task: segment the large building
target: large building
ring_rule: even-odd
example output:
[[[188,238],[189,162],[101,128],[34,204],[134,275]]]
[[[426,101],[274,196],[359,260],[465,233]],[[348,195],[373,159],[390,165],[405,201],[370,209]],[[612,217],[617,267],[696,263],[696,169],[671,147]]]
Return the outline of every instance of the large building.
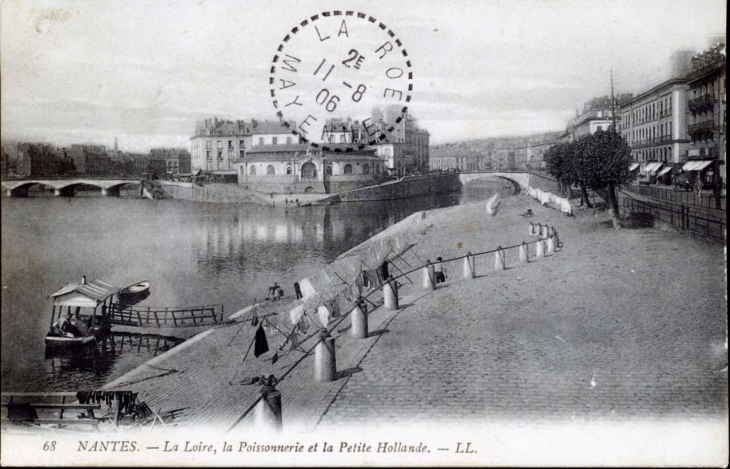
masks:
[[[387,136],[382,144],[405,144],[398,147],[392,145],[390,153],[385,147],[380,156],[389,160],[388,167],[392,174],[400,176],[412,173],[427,173],[429,169],[429,153],[430,135],[428,131],[419,127],[416,119],[411,115],[407,113],[403,117],[401,106],[391,105],[386,108],[384,118],[380,118],[376,121],[380,114],[379,110],[374,110],[372,118],[378,129]]]
[[[238,183],[245,188],[259,192],[275,194],[322,193],[331,193],[371,186],[383,179],[385,171],[381,160],[375,156],[375,150],[369,147],[359,150],[344,151],[348,144],[343,143],[328,143],[328,150],[324,151],[321,146],[316,148],[308,144],[257,144],[247,152],[245,158],[236,160],[233,165],[238,176]]]
[[[257,145],[297,144],[300,140],[278,122],[252,120],[248,122],[242,120],[232,121],[213,118],[196,122],[195,136],[191,137],[191,170],[217,175],[236,175],[233,163],[245,157],[246,151]]]
[[[161,159],[165,161],[165,169],[164,174],[171,176],[191,173],[191,153],[184,149],[174,148],[162,148],[158,149],[152,149],[150,152],[150,160],[156,160]]]
[[[56,148],[50,145],[42,143],[31,143],[23,142],[17,144],[15,167],[16,176],[46,176],[69,175],[76,174],[74,163],[69,156],[66,149]]]
[[[360,143],[367,144],[366,148],[354,152],[348,151],[350,159],[356,155],[377,157],[380,161],[377,165],[355,161],[355,165],[365,164],[364,168],[377,169],[382,171],[376,178],[429,172],[429,133],[419,127],[417,121],[409,114],[401,115],[401,107],[388,107],[384,113],[378,109],[373,109],[371,118],[362,123],[351,119],[332,119],[325,125],[321,140],[330,147],[334,144],[349,145]],[[242,181],[240,171],[254,156],[260,160],[275,155],[284,159],[301,152],[298,146],[301,142],[300,138],[279,122],[265,121],[223,120],[212,118],[197,122],[195,136],[191,137],[191,171],[226,177],[233,176]],[[332,182],[338,179],[337,164],[333,164]],[[377,143],[370,144],[373,135],[382,135]],[[332,161],[331,156],[321,155],[321,157]],[[296,128],[295,122],[290,122],[290,128]],[[245,179],[252,175],[246,172]],[[362,185],[358,182],[349,186]],[[256,177],[265,176],[259,173]],[[343,187],[349,184],[338,184]]]
[[[432,171],[448,171],[457,170],[462,172],[473,171],[484,171],[489,169],[489,160],[482,154],[475,151],[462,149],[444,150],[434,149],[430,154],[430,160],[429,165]]]
[[[691,59],[691,72],[687,75],[689,120],[688,124],[688,132],[690,140],[688,158],[691,170],[702,171],[706,177],[709,173],[720,174],[725,181],[726,148],[726,47],[724,40]]]
[[[677,173],[681,163],[686,159],[689,142],[687,131],[687,93],[688,89],[686,75],[689,68],[690,51],[678,51],[672,55],[672,77],[656,86],[639,94],[621,105],[621,132],[630,147],[633,161],[631,169],[639,169],[642,178],[647,181],[671,172]]]
[[[113,172],[113,162],[107,153],[107,149],[104,145],[82,144],[73,144],[68,150],[68,154],[73,161],[78,174],[91,175],[101,175]]]
[[[619,110],[622,104],[632,100],[632,94],[622,94],[614,98],[613,105],[610,96],[597,97],[585,102],[582,114],[576,111],[576,117],[570,121],[568,127],[569,141],[573,141],[585,136],[593,134],[599,130],[608,130],[613,126],[615,113],[616,117],[616,125],[617,131],[620,131],[620,125]]]

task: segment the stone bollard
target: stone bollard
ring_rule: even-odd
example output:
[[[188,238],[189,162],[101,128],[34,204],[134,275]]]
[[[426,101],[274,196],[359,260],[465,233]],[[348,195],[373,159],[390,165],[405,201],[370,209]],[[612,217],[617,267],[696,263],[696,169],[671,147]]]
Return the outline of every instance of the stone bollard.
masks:
[[[554,238],[555,248],[556,249],[560,248],[561,246],[557,230],[553,227],[551,227],[552,233],[552,237]]]
[[[529,230],[528,234],[531,236],[534,235],[535,231],[535,227],[533,222],[531,220],[530,223]]]
[[[469,251],[464,259],[463,268],[463,274],[465,279],[473,279],[475,276],[475,258],[471,254]]]
[[[535,256],[536,258],[540,258],[544,256],[544,249],[543,240],[538,240],[536,244],[536,252]]]
[[[384,307],[387,310],[396,310],[399,308],[398,301],[398,292],[397,285],[394,280],[390,279],[385,281],[383,285]]]
[[[495,260],[494,262],[495,270],[505,270],[506,268],[505,254],[501,246],[497,246],[499,247],[495,253]]]
[[[551,255],[553,254],[554,250],[554,241],[552,236],[551,236],[547,238],[546,243],[547,246],[545,254],[546,256]]]
[[[542,230],[540,234],[543,238],[545,238],[549,237],[550,233],[549,227],[546,223],[546,225],[543,225]]]
[[[367,306],[361,296],[356,300],[356,304],[351,313],[351,337],[358,339],[364,339],[368,337],[368,327]]]
[[[519,247],[519,258],[520,262],[529,262],[529,256],[528,247],[525,243],[524,240],[521,245]]]
[[[326,328],[323,328],[320,334],[320,339],[315,348],[315,379],[319,382],[329,382],[335,380],[336,368],[335,339],[331,337]]]
[[[428,290],[436,290],[435,279],[435,274],[434,267],[431,263],[431,261],[427,259],[427,265],[423,267],[422,272],[422,283],[423,289]]]
[[[263,378],[259,383],[262,386],[260,391],[262,399],[258,403],[255,408],[254,415],[255,429],[271,432],[280,432],[282,429],[282,414],[281,393],[275,387],[277,381],[273,374],[267,378]]]

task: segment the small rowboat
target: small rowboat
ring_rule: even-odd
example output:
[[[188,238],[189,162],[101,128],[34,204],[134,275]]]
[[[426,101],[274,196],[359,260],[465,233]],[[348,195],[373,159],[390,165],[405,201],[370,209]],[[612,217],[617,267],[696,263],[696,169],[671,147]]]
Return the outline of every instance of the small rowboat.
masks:
[[[141,281],[137,283],[121,289],[118,291],[119,301],[123,303],[130,303],[144,299],[149,293],[150,281]]]

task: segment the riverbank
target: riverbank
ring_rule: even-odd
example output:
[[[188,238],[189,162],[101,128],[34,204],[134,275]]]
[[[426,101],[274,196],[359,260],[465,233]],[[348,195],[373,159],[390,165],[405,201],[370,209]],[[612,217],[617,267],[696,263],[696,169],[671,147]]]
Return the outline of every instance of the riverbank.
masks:
[[[107,389],[133,390],[155,410],[186,409],[161,432],[168,441],[174,435],[188,439],[197,433],[213,440],[314,443],[319,437],[336,443],[352,436],[375,446],[388,439],[405,444],[425,443],[433,452],[408,461],[417,465],[449,460],[454,464],[669,464],[716,465],[727,459],[727,341],[724,259],[723,247],[652,228],[612,230],[608,214],[591,210],[578,211],[570,218],[523,195],[504,198],[496,216],[488,216],[482,203],[424,212],[402,258],[409,263],[439,257],[446,259],[534,240],[528,233],[529,221],[555,226],[563,246],[551,256],[520,264],[516,252],[507,252],[507,270],[494,270],[493,256],[477,256],[475,280],[462,280],[460,261],[445,264],[447,280],[434,291],[423,290],[418,271],[401,279],[400,310],[369,309],[370,338],[359,340],[350,338],[347,318],[331,327],[336,340],[337,380],[324,384],[314,380],[313,350],[319,331],[312,323],[293,348],[276,329],[289,332],[289,305],[269,303],[267,310],[280,320],[267,330],[270,351],[255,358],[248,352],[255,330],[245,313],[235,325],[219,328],[107,385]],[[276,387],[282,393],[284,438],[269,437],[254,429],[251,407],[259,397],[259,388],[249,382],[266,373],[283,380]],[[316,464],[347,463],[341,456],[328,459],[321,453],[301,457]],[[200,456],[165,459],[193,464],[217,461]],[[475,454],[453,454],[457,444],[470,441]],[[395,464],[402,460],[395,454],[379,456],[378,463]],[[531,219],[520,216],[529,208],[536,214]],[[278,455],[268,463],[292,461]],[[446,446],[450,453],[432,454]]]
[[[607,214],[580,210],[571,218],[536,203],[523,194],[505,199],[496,217],[487,216],[482,203],[426,212],[419,232],[412,240],[411,259],[449,258],[529,241],[528,220],[519,215],[530,207],[536,215],[531,220],[556,227],[564,247],[553,255],[520,266],[516,254],[507,254],[508,271],[493,271],[493,258],[477,258],[477,279],[461,280],[461,266],[456,262],[446,265],[447,281],[434,292],[422,290],[417,272],[401,286],[401,309],[393,313],[379,307],[369,314],[372,337],[361,341],[350,339],[345,330],[349,320],[336,327],[338,380],[332,383],[315,383],[311,350],[317,339],[316,331],[299,341],[303,351],[282,349],[275,364],[271,359],[284,338],[272,328],[268,331],[271,352],[240,363],[256,329],[243,323],[213,330],[207,337],[106,387],[132,390],[156,408],[188,408],[179,421],[182,429],[205,428],[220,432],[232,426],[258,398],[258,387],[242,384],[254,377],[269,373],[285,379],[277,387],[283,394],[285,432],[331,431],[343,427],[379,425],[391,428],[414,425],[474,423],[478,418],[493,422],[530,422],[534,424],[575,425],[642,422],[689,422],[695,424],[727,418],[727,363],[723,252],[721,247],[652,228],[612,230]],[[279,328],[290,330],[287,305],[272,308],[280,315]],[[245,434],[252,423],[250,414],[236,428]]]

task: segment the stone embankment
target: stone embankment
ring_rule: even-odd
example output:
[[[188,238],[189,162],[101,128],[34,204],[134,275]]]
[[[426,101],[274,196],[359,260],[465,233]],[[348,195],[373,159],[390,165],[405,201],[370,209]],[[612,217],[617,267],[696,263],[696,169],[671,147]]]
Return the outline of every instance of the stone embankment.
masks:
[[[375,186],[332,194],[313,193],[309,194],[290,194],[264,193],[248,190],[236,184],[228,184],[214,183],[202,185],[191,183],[164,181],[160,182],[161,188],[173,198],[201,202],[236,203],[253,203],[265,205],[287,205],[332,204],[342,202],[384,200],[406,198],[432,194],[438,194],[457,191],[462,187],[457,173],[445,173],[428,175],[406,177],[396,181],[391,181]]]

